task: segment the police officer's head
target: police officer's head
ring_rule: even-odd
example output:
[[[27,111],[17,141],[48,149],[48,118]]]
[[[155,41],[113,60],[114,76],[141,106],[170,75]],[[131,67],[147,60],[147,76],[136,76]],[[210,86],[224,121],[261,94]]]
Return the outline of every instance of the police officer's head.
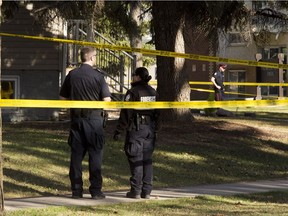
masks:
[[[135,81],[139,81],[139,79],[148,83],[151,79],[152,78],[149,74],[148,70],[144,67],[138,67],[132,75],[133,76],[133,80]]]
[[[227,64],[219,64],[219,70],[222,72],[226,70],[227,66]]]
[[[87,63],[93,65],[95,63],[96,57],[96,51],[94,47],[83,47],[80,52],[80,56],[82,63]]]

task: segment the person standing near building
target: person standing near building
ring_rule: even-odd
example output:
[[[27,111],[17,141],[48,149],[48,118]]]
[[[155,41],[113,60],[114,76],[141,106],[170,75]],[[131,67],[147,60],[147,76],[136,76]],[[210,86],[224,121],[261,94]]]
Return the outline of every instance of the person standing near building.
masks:
[[[160,128],[159,110],[151,109],[122,109],[118,120],[118,124],[114,133],[113,139],[118,141],[120,133],[124,130],[126,131],[126,135],[124,149],[129,163],[131,175],[130,180],[130,185],[131,187],[129,192],[127,192],[126,197],[138,199],[141,198],[149,199],[152,189],[153,172],[152,159],[157,133]],[[148,84],[151,78],[148,71],[145,67],[138,67],[132,75],[132,88],[128,90],[125,96],[125,101],[151,102],[156,101],[157,94],[155,89]]]
[[[224,98],[224,90],[225,92],[223,81],[224,83],[224,71],[226,70],[227,66],[226,64],[219,64],[219,70],[218,70],[213,74],[211,78],[211,82],[213,83],[215,95],[214,94],[215,100],[216,101],[222,101]]]
[[[71,122],[68,143],[71,148],[70,167],[69,175],[71,183],[72,198],[83,198],[82,161],[87,151],[89,155],[89,177],[90,185],[89,189],[92,199],[103,199],[105,196],[102,191],[102,175],[101,171],[104,140],[104,128],[103,130],[104,112],[102,109],[85,108],[71,108],[70,111]],[[87,101],[111,101],[109,88],[102,74],[93,69],[96,58],[96,50],[92,47],[85,47],[81,49],[80,55],[82,63],[80,67],[70,71],[66,77],[60,91],[60,99]]]

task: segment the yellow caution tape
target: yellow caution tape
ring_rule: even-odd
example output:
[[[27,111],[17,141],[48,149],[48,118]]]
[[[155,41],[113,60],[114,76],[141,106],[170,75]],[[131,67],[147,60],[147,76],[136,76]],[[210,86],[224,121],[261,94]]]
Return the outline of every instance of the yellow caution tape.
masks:
[[[245,82],[224,82],[224,85],[228,86],[229,85],[246,86],[277,86],[288,87],[288,83],[261,83]],[[211,82],[195,81],[189,81],[189,84],[192,85],[213,85],[213,83]],[[152,80],[154,81],[150,81],[149,84],[155,85],[157,84],[157,80]]]
[[[84,46],[93,46],[102,49],[108,49],[131,52],[137,52],[141,53],[145,55],[151,55],[169,57],[175,57],[188,59],[193,60],[213,62],[221,62],[229,64],[233,64],[249,66],[269,68],[284,69],[288,69],[288,64],[281,64],[269,62],[261,62],[246,60],[235,59],[210,56],[201,55],[193,54],[189,54],[167,51],[157,50],[153,50],[141,48],[134,48],[122,46],[103,44],[92,42],[72,40],[65,39],[53,38],[38,36],[34,36],[15,34],[5,33],[1,32],[0,36],[14,37],[18,37],[27,39],[40,40],[55,42],[64,43],[76,44]]]
[[[225,95],[226,94],[241,95],[248,96],[256,97],[258,95],[252,94],[248,94],[236,92],[229,92],[225,91]],[[195,88],[190,88],[191,90],[203,92],[214,92],[214,90],[205,89]]]
[[[45,100],[1,99],[0,102],[0,107],[24,107],[47,108],[124,108],[159,108],[163,109],[172,108],[193,108],[224,107],[256,106],[279,105],[288,105],[288,100],[274,100],[252,101],[219,101],[215,102],[201,101],[177,102],[106,102],[84,101],[71,101],[49,100]],[[17,37],[28,39],[40,40],[64,43],[78,44],[84,46],[93,46],[99,48],[105,48],[115,50],[120,50],[130,52],[139,52],[143,54],[160,56],[171,57],[177,57],[195,60],[214,62],[221,62],[231,64],[262,67],[280,69],[278,68],[288,69],[288,64],[280,64],[268,62],[261,62],[244,60],[223,58],[218,57],[180,53],[167,51],[143,49],[112,45],[104,44],[100,44],[93,42],[81,41],[46,37],[22,35],[18,34],[0,33],[0,36]],[[237,85],[270,86],[288,86],[288,84],[280,83],[230,83],[232,82],[223,84]],[[207,84],[211,85],[211,82],[188,82],[191,84]]]
[[[288,83],[260,83],[244,82],[224,82],[224,85],[229,85],[246,86],[278,86],[287,87],[288,85]],[[213,85],[212,82],[208,82],[194,81],[190,81],[189,84],[192,85]]]
[[[240,101],[198,101],[176,102],[120,102],[115,102],[93,101],[80,101],[58,100],[37,100],[15,99],[0,99],[0,107],[4,108],[7,107],[20,107],[25,108],[29,107],[38,108],[97,108],[112,109],[119,108],[117,109],[126,108],[133,108],[131,109],[142,108],[164,109],[168,109],[187,108],[199,108],[236,107],[264,106],[270,106],[283,105],[288,106],[288,99],[274,100],[262,100]]]
[[[205,92],[214,92],[214,90],[203,89],[197,88],[190,88],[191,90]]]

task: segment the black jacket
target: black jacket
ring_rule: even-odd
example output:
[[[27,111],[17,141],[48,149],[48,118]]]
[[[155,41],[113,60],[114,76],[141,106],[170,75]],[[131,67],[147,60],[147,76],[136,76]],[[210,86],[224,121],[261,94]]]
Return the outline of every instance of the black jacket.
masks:
[[[217,85],[221,86],[222,91],[224,88],[224,83],[223,85],[224,79],[224,74],[218,70],[219,71],[217,71],[211,76],[215,78],[215,81]],[[219,90],[215,87],[214,85],[214,90]]]
[[[155,127],[156,125],[155,131],[157,131],[161,128],[160,121],[160,115],[159,110],[155,109],[121,109],[120,116],[118,122],[117,129],[118,131],[127,130],[131,125],[137,113],[140,115],[144,115],[149,116],[155,121]],[[128,90],[125,96],[125,101],[134,101],[151,102],[156,101],[158,97],[157,94],[156,90],[150,86],[147,82],[141,81],[137,81],[139,82],[132,83],[132,89]]]

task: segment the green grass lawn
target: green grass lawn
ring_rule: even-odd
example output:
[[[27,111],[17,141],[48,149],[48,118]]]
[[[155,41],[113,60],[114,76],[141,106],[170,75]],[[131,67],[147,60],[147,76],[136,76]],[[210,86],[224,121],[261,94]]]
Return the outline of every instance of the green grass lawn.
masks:
[[[288,140],[287,136],[288,122],[288,115],[283,112],[280,116],[277,112],[264,115],[257,113],[256,117],[246,117],[239,112],[232,118],[206,117],[197,116],[193,123],[165,124],[163,130],[159,133],[157,145],[154,155],[154,188],[186,186],[244,181],[250,181],[263,179],[286,178],[288,173]],[[48,195],[57,195],[70,194],[70,184],[68,176],[69,162],[69,156],[70,152],[67,143],[69,124],[62,122],[29,122],[15,124],[3,123],[3,157],[4,191],[5,198],[26,197]],[[130,177],[128,165],[123,149],[123,141],[113,141],[112,136],[115,126],[115,121],[109,121],[106,130],[106,141],[103,164],[103,191],[122,190],[129,190],[129,177]],[[155,205],[156,210],[146,215],[174,215],[172,210],[166,213],[162,208],[170,206],[176,210],[186,205],[197,206],[191,209],[191,215],[238,215],[228,211],[236,204],[224,201],[222,205],[227,205],[227,209],[217,213],[217,203],[227,198],[200,197],[195,199],[178,199],[174,207],[173,201],[148,201],[149,207]],[[60,211],[59,215],[73,215],[72,212],[84,212],[76,215],[91,215],[96,208],[103,209],[103,216],[108,214],[104,207],[80,207],[76,209],[65,207],[54,208],[45,215],[55,215]],[[211,209],[214,204],[216,208],[209,213],[204,211],[200,213],[195,209],[199,205],[205,205],[206,201],[211,199]],[[88,164],[86,158],[83,164],[85,193],[88,193]],[[134,209],[128,204],[120,204],[124,209],[114,214],[129,215],[125,209]],[[235,205],[247,211],[247,215],[251,214],[248,209],[254,202],[252,198],[251,204]],[[271,202],[273,208],[279,206],[279,212],[284,211],[282,204]],[[254,204],[256,209],[264,203],[265,199]],[[185,211],[179,210],[175,215],[185,215]],[[113,214],[113,208],[123,208],[112,206],[109,214]],[[283,199],[287,199],[287,193],[283,193]],[[146,202],[137,204],[145,206]],[[141,212],[137,215],[145,215]],[[260,215],[265,215],[262,211]]]
[[[154,188],[166,187],[189,186],[199,184],[206,184],[286,177],[288,168],[287,122],[278,120],[251,118],[227,118],[199,117],[191,124],[173,124],[165,125],[159,136],[158,144],[154,154]],[[67,144],[68,123],[33,123],[7,124],[3,125],[4,184],[5,198],[46,195],[51,194],[65,194],[70,193],[70,185],[68,176],[69,158],[69,148]],[[123,141],[112,141],[112,135],[115,122],[111,122],[107,130],[107,136],[103,163],[104,191],[128,189],[129,171],[128,164],[123,149]],[[86,158],[83,162],[85,187],[88,188],[88,164]]]

